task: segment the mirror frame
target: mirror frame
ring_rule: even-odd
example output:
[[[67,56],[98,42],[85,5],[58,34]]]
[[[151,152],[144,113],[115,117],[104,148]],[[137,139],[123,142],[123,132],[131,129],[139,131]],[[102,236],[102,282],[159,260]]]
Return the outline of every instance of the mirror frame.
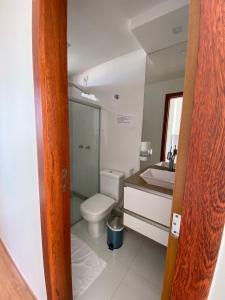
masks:
[[[160,161],[165,161],[166,157],[165,151],[166,149],[166,145],[168,126],[169,116],[169,112],[171,99],[181,97],[183,97],[183,92],[177,92],[175,93],[169,93],[165,95],[165,100],[164,113],[163,122],[162,135],[161,148]]]

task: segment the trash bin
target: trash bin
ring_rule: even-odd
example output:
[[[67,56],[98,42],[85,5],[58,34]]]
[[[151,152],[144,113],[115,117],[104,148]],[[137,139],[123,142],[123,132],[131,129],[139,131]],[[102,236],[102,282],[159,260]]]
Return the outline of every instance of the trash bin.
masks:
[[[120,216],[110,216],[107,223],[107,243],[110,250],[112,250],[117,249],[121,247],[123,243],[123,233],[124,229],[123,224],[123,218]]]

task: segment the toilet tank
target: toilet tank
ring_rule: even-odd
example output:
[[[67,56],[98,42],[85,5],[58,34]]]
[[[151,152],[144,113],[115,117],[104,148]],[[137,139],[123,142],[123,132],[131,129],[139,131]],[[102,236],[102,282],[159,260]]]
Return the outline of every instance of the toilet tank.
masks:
[[[118,202],[123,199],[124,178],[124,174],[122,172],[114,170],[105,169],[100,171],[100,193],[104,194],[112,198],[117,202]]]

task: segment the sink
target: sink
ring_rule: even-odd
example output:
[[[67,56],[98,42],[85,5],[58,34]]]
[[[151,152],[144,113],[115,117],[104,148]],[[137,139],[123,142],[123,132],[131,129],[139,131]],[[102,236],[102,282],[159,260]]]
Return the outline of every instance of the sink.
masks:
[[[169,168],[169,162],[162,161],[156,164],[155,165],[167,168]],[[174,168],[176,168],[176,164],[174,164]]]
[[[167,167],[168,168],[169,167],[169,163],[164,161],[162,161],[156,164],[158,166]]]
[[[175,172],[173,172],[162,170],[150,168],[149,168],[142,173],[140,175],[146,183],[157,186],[166,188],[173,189],[174,182],[175,178]]]

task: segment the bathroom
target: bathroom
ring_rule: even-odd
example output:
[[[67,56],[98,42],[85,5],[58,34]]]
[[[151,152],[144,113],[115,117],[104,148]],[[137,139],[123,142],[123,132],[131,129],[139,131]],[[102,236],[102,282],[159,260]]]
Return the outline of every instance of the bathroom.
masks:
[[[74,299],[101,300],[114,299],[160,299],[162,289],[168,239],[173,187],[177,155],[184,80],[188,30],[188,1],[137,1],[103,1],[99,1],[97,5],[90,0],[69,0],[68,5],[68,73],[69,89],[71,200],[71,231],[73,287]],[[107,228],[106,223],[111,213],[123,219],[123,242],[121,248],[112,250],[107,243]],[[151,166],[154,174],[163,170],[167,175],[166,183],[162,186],[148,182],[148,178],[143,178]],[[105,12],[104,16],[99,16],[100,8]],[[160,30],[160,34],[155,33],[156,25]]]

